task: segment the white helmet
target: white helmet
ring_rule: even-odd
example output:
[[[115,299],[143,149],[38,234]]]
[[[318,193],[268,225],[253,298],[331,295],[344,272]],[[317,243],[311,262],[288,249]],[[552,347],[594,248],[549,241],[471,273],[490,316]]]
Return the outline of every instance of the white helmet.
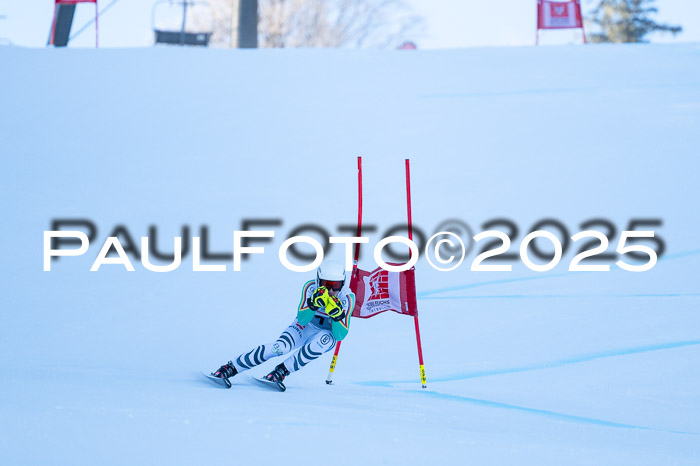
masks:
[[[316,284],[318,287],[323,286],[329,289],[339,291],[343,288],[346,276],[345,268],[340,262],[329,260],[322,263],[317,270]]]

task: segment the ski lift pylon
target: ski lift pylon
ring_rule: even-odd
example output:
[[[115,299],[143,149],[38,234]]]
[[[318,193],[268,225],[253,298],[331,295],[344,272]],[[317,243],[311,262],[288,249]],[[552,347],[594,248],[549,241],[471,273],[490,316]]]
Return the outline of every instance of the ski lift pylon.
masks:
[[[97,0],[55,0],[53,20],[47,45],[52,45],[56,47],[66,47],[70,39],[70,33],[76,6],[81,3],[93,3],[95,6],[95,46],[98,47],[98,9]]]

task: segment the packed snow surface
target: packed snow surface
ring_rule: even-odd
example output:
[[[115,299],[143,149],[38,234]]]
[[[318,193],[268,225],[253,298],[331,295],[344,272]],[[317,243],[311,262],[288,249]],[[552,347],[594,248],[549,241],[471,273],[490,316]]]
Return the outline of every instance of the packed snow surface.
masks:
[[[700,158],[700,44],[491,48],[423,52],[322,50],[40,50],[0,47],[0,187],[2,194],[0,278],[0,464],[122,465],[127,464],[374,464],[691,465],[700,462],[700,219],[698,214]],[[312,222],[336,236],[351,235],[357,218],[357,155],[363,158],[364,224],[371,243],[363,247],[360,267],[373,270],[372,247],[392,226],[406,222],[404,158],[410,158],[414,225],[428,238],[445,219],[465,222],[473,235],[491,228],[510,233],[515,255],[524,236],[542,219],[558,220],[568,232],[545,226],[561,239],[589,228],[609,234],[610,272],[569,272],[568,266],[585,241],[569,243],[558,266],[547,272],[532,272],[516,255],[511,272],[474,272],[469,269],[484,243],[472,244],[464,263],[452,272],[438,272],[422,257],[416,267],[419,316],[428,387],[421,390],[413,318],[391,313],[352,322],[336,366],[333,385],[325,385],[331,353],[289,377],[285,394],[262,390],[241,373],[226,391],[200,376],[260,343],[273,341],[294,318],[302,284],[314,275],[286,270],[276,256],[281,242],[298,226]],[[140,239],[155,225],[158,251],[172,252],[174,236],[201,236],[206,225],[210,253],[231,254],[234,234],[246,219],[277,219],[277,225],[249,228],[276,232],[262,254],[252,255],[236,273],[229,258],[204,262],[226,265],[226,272],[193,272],[191,249],[175,272],[151,273],[132,256],[135,272],[111,264],[89,271],[107,237],[120,225],[140,250]],[[616,267],[618,243],[632,219],[657,220],[651,228],[666,247],[654,269],[636,274]],[[50,273],[43,271],[43,234],[56,219],[89,219],[97,228],[87,254],[53,260]],[[262,376],[282,360],[275,359],[249,373]],[[508,219],[519,231],[491,223],[495,219]],[[538,248],[553,250],[542,238]],[[336,245],[329,254],[343,258]]]

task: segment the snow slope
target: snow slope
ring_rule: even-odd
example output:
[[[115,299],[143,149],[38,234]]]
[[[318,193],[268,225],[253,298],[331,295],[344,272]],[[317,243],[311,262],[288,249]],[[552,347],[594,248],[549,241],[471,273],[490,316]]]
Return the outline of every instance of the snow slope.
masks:
[[[271,459],[289,464],[650,464],[698,464],[700,452],[700,364],[698,169],[700,98],[700,44],[678,45],[494,48],[425,52],[384,52],[321,50],[36,50],[0,47],[0,178],[3,220],[0,224],[0,464],[199,464],[209,456],[238,465]],[[520,229],[511,252],[534,223],[545,218],[559,219],[573,236],[593,217],[611,220],[619,234],[609,239],[611,253],[631,218],[661,219],[666,252],[652,271],[631,274],[612,265],[610,272],[568,272],[568,264],[579,247],[572,245],[554,270],[537,274],[513,260],[513,272],[470,272],[479,244],[453,273],[437,273],[422,258],[417,266],[420,318],[429,390],[420,390],[412,319],[388,313],[366,321],[355,320],[343,346],[332,386],[324,385],[330,354],[290,377],[285,394],[267,392],[236,376],[232,390],[218,389],[199,376],[260,343],[272,341],[293,318],[300,287],[310,274],[291,273],[278,263],[277,248],[295,226],[317,222],[336,235],[338,225],[356,222],[356,158],[364,159],[364,223],[377,225],[370,247],[392,225],[406,221],[403,158],[411,157],[414,222],[428,234],[451,217],[465,221],[476,235],[490,219],[510,218]],[[207,224],[212,252],[232,252],[232,232],[246,219],[280,219],[273,241],[235,273],[229,260],[226,273],[191,272],[191,253],[177,271],[162,274],[110,265],[88,272],[105,238],[119,224],[137,240],[156,224],[159,250],[172,251],[172,239],[188,224],[191,237]],[[42,271],[43,231],[59,218],[90,218],[99,231],[86,256],[54,260],[51,273]],[[375,268],[368,249],[364,250],[360,266]],[[252,371],[265,374],[278,360]]]

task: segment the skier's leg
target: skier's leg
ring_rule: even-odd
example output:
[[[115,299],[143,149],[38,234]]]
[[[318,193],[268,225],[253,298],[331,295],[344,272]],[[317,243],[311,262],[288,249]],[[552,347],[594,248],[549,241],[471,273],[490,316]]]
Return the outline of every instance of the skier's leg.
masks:
[[[286,369],[291,373],[297,371],[326,352],[332,350],[336,344],[336,340],[333,336],[330,330],[323,329],[318,331],[309,338],[296,354],[286,359],[283,364]]]
[[[242,372],[263,363],[273,357],[281,356],[290,352],[299,347],[305,339],[304,332],[305,328],[299,325],[296,319],[281,334],[276,341],[258,346],[250,351],[243,353],[233,360],[231,362],[236,369],[237,373]]]

